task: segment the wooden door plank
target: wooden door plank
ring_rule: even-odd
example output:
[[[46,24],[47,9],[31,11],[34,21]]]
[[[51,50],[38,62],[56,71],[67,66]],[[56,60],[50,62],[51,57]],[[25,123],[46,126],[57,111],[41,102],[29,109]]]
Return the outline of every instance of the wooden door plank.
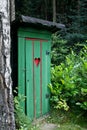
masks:
[[[24,96],[25,96],[25,42],[24,38],[19,37],[18,40],[18,93]],[[24,103],[22,100],[21,105],[24,110],[25,113],[25,101]],[[16,52],[15,51],[15,53],[16,53]]]
[[[35,99],[34,98],[35,102],[35,108],[36,114],[36,118],[40,117],[40,112],[41,114],[40,109],[40,62],[37,67],[35,63],[34,64],[34,85],[35,97],[34,95]],[[34,44],[34,60],[36,58],[40,58],[40,41],[36,41],[35,39]]]
[[[26,99],[27,97],[26,102],[26,106],[27,116],[32,120],[34,117],[34,102],[32,101],[34,101],[33,86],[33,49],[32,40],[26,40]]]
[[[42,45],[43,50],[42,51],[42,111],[43,115],[49,112],[49,92],[48,85],[50,82],[50,41],[46,42],[43,42]]]

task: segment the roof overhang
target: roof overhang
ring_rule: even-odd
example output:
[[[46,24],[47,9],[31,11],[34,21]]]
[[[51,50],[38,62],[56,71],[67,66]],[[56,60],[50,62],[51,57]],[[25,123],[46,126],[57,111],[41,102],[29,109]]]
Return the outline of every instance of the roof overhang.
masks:
[[[63,31],[65,29],[65,25],[60,23],[53,22],[49,21],[36,18],[22,15],[19,17],[18,18],[18,19],[13,22],[13,26],[15,24],[20,27],[21,26],[27,26],[39,28],[43,29],[43,28],[52,32],[54,32],[62,29]]]

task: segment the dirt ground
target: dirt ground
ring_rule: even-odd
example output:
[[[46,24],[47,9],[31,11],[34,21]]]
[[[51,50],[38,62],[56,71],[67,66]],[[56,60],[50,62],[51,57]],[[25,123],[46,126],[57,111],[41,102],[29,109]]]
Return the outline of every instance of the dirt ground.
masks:
[[[49,117],[49,115],[45,115],[47,116],[44,116],[38,119],[33,122],[33,125],[39,124],[39,130],[56,130],[57,129],[57,125],[52,123],[50,123],[44,120],[48,117]]]
[[[41,125],[40,130],[55,130],[57,127],[55,124],[47,123],[45,123]]]

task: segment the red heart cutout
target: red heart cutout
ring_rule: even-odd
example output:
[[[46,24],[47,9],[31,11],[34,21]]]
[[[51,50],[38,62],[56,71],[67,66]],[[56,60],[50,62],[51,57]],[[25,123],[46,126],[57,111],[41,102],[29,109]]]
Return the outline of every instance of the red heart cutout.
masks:
[[[38,66],[40,62],[40,58],[36,58],[35,57],[34,62],[36,65],[37,66]]]

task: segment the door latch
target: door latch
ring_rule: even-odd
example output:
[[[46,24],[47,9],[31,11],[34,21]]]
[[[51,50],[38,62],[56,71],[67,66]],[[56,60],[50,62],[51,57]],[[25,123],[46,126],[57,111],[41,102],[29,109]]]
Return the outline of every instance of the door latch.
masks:
[[[46,94],[46,98],[50,98],[50,94]]]

